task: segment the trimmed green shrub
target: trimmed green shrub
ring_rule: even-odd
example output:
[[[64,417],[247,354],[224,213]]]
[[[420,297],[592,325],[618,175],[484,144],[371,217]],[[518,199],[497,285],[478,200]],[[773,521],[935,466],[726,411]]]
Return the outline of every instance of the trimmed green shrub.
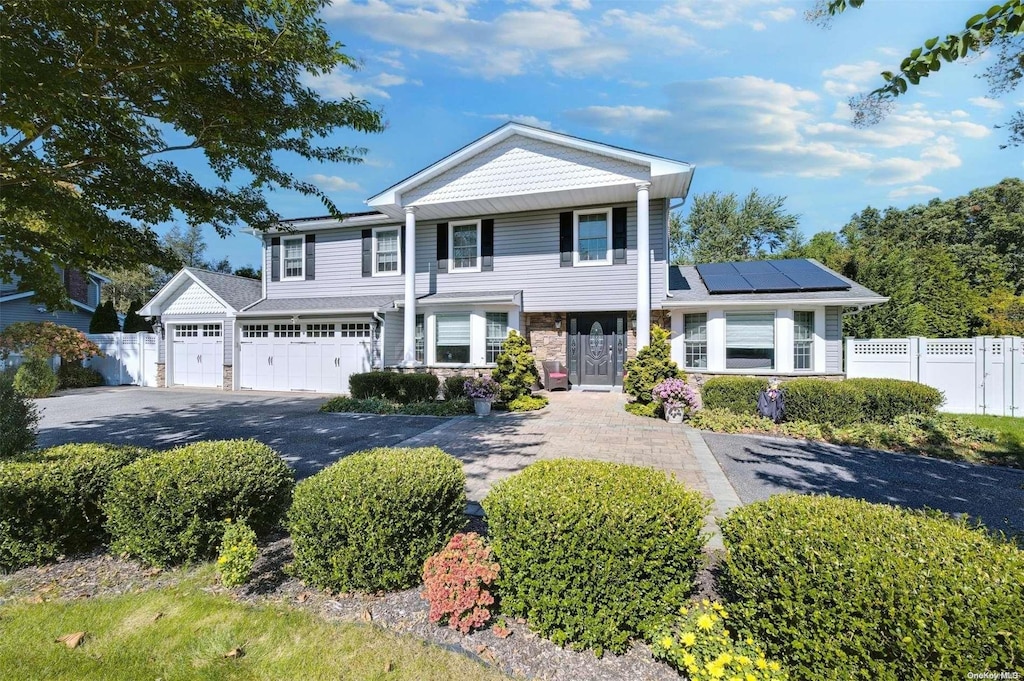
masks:
[[[68,389],[94,387],[103,386],[105,383],[103,376],[97,371],[89,367],[84,367],[78,362],[62,362],[57,372],[58,389]]]
[[[339,396],[331,399],[320,406],[319,411],[324,412],[339,412],[381,414],[392,414],[397,412],[398,407],[395,403],[383,398],[373,397],[360,399],[343,396]]]
[[[512,400],[505,405],[509,412],[522,412],[538,410],[543,408],[548,405],[549,401],[547,396],[541,395],[523,395]]]
[[[140,300],[133,300],[130,304],[125,316],[122,330],[126,333],[135,333],[140,332],[153,333],[152,323],[147,319],[139,315],[138,312],[143,305]]]
[[[15,390],[26,397],[35,398],[42,398],[50,396],[57,388],[58,380],[56,375],[46,361],[38,359],[30,358],[21,365],[16,372],[13,385]]]
[[[885,423],[893,421],[897,417],[910,414],[933,415],[945,399],[942,392],[936,388],[911,381],[880,378],[855,378],[846,380],[842,383],[860,389],[864,397],[862,407],[865,419]]]
[[[526,618],[530,626],[559,645],[623,652],[647,620],[675,612],[686,600],[703,557],[701,551],[706,537],[700,533],[709,504],[704,497],[654,469],[584,460],[551,460],[532,464],[518,474],[497,483],[483,501],[492,543],[501,567],[498,584],[504,612]]]
[[[501,385],[500,399],[505,402],[510,402],[518,397],[531,394],[535,385],[539,383],[539,375],[531,347],[527,339],[514,330],[510,330],[504,342],[502,350],[496,360],[497,366],[490,376]]]
[[[407,449],[379,448],[352,454],[302,482],[296,487],[293,503],[288,513],[288,528],[293,540],[294,574],[307,583],[337,592],[391,590],[406,588],[418,584],[425,559],[440,550],[465,522],[465,478],[460,461],[436,447]]]
[[[35,446],[37,435],[37,424],[40,416],[36,405],[14,388],[13,379],[0,375],[0,461],[27,451]]]
[[[388,371],[372,371],[364,373],[352,374],[349,378],[349,391],[352,398],[357,399],[380,398],[395,402],[398,391],[396,380],[399,374]]]
[[[661,404],[654,402],[629,402],[624,405],[625,410],[630,413],[639,416],[651,418],[660,418],[662,414],[661,409]]]
[[[23,454],[13,459],[0,462],[0,569],[9,570],[54,560],[61,556],[87,551],[105,542],[107,538],[102,510],[108,482],[118,469],[152,453],[144,448],[98,444],[72,444]]]
[[[112,542],[112,552],[131,556],[153,565],[164,566],[211,559],[216,553],[227,519],[244,520],[259,535],[265,534],[278,523],[289,504],[294,483],[294,474],[272,448],[254,440],[224,440],[199,442],[156,454],[117,471],[112,478],[105,505]]]
[[[395,399],[402,404],[407,404],[415,402],[432,402],[438,398],[440,381],[436,375],[428,373],[413,373],[409,374],[398,374],[397,384],[398,388],[398,394]]]
[[[757,399],[760,392],[768,387],[768,381],[762,378],[739,376],[716,376],[705,381],[701,387],[701,395],[703,407],[710,409],[726,409],[739,414],[755,414],[757,409]]]
[[[456,398],[451,400],[414,402],[400,407],[397,413],[407,415],[448,416],[458,416],[474,412],[473,402],[466,398]]]
[[[445,378],[443,382],[443,396],[445,400],[451,400],[465,397],[465,382],[470,376],[458,374]]]
[[[785,407],[784,420],[795,421],[799,420],[841,427],[865,421],[864,404],[864,392],[857,386],[845,381],[832,381],[813,378],[804,378],[785,382],[782,386]]]
[[[770,655],[783,662],[793,679],[875,679],[886,681],[909,678],[934,680],[966,677],[968,671],[1019,669],[1024,658],[1024,552],[965,524],[931,513],[913,512],[851,499],[783,495],[735,509],[721,525],[728,551],[719,586],[729,600],[733,626],[764,643]]]
[[[624,367],[626,373],[624,379],[623,388],[626,393],[632,396],[634,401],[644,404],[653,402],[652,391],[656,385],[667,378],[685,378],[685,375],[671,358],[670,333],[656,324],[651,326],[651,344],[640,350],[635,358],[627,361]]]

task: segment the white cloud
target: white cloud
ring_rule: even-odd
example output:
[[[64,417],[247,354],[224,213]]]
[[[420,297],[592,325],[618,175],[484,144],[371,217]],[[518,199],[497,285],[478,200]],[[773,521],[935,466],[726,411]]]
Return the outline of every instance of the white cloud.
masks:
[[[389,87],[401,85],[410,82],[406,77],[399,75],[383,72],[374,77],[374,83],[382,87]]]
[[[922,196],[935,195],[941,193],[940,189],[934,186],[917,184],[919,185],[911,185],[895,189],[889,192],[888,199],[896,199],[914,196]]]
[[[901,57],[905,56],[905,52],[901,48],[887,47],[880,47],[876,50],[881,54],[888,57]]]
[[[787,21],[796,15],[796,10],[791,7],[778,7],[780,8],[765,11],[761,13],[761,16],[776,22],[782,22]]]
[[[666,149],[667,154],[702,165],[725,165],[736,169],[772,175],[791,175],[814,178],[859,177],[872,184],[919,184],[928,175],[962,165],[956,150],[957,139],[975,139],[990,134],[989,128],[917,105],[906,107],[901,104],[882,124],[864,129],[850,127],[848,106],[824,108],[821,96],[811,90],[752,76],[673,83],[666,88],[665,106],[591,106],[566,112],[568,118],[603,132],[631,136],[646,147]]]
[[[653,14],[663,19],[679,19],[706,30],[716,30],[739,25],[744,25],[757,30],[766,29],[765,20],[780,22],[787,21],[795,15],[795,10],[785,6],[761,11],[758,18],[752,18],[757,10],[765,5],[781,4],[781,0],[726,0],[720,1],[698,0],[675,0]]]
[[[371,58],[384,64],[394,69],[399,70],[404,69],[405,65],[401,59],[403,53],[399,50],[389,50],[391,51],[373,55]]]
[[[868,83],[875,79],[880,79],[879,75],[883,68],[881,63],[871,60],[860,62],[861,63],[840,65],[823,71],[821,75],[825,78],[824,88],[827,93],[836,96],[847,97],[863,91]]]
[[[353,96],[359,98],[374,99],[389,99],[390,95],[383,89],[374,84],[354,80],[351,72],[339,68],[330,74],[308,75],[305,79],[306,84],[326,96],[335,99],[345,99]]]
[[[1003,109],[1004,105],[999,101],[986,97],[973,97],[968,99],[969,102],[974,105],[992,111],[998,111]]]
[[[672,51],[677,51],[697,48],[698,44],[694,37],[678,26],[673,25],[659,18],[654,14],[646,12],[638,12],[630,13],[620,9],[614,9],[604,13],[602,18],[605,25],[614,26],[627,32],[630,37],[647,42],[654,40],[658,42],[660,48]]]
[[[767,29],[767,24],[760,20],[756,20],[750,24],[751,28],[756,31],[763,31]]]
[[[532,115],[520,115],[514,114],[501,113],[497,114],[489,114],[481,116],[484,118],[505,121],[511,121],[521,123],[535,127],[551,130],[553,129],[553,125],[551,121],[544,120]]]
[[[358,183],[347,180],[339,176],[330,176],[318,173],[310,175],[307,179],[311,182],[317,185],[323,190],[337,192],[347,191],[354,192],[363,192],[362,188]]]

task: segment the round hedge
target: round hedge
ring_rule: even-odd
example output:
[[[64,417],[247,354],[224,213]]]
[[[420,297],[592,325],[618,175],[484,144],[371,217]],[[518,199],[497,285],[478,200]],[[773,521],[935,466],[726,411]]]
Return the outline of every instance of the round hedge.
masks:
[[[491,541],[501,566],[498,585],[505,613],[527,618],[531,627],[558,643],[622,652],[648,619],[672,613],[687,599],[700,564],[705,536],[700,532],[710,503],[699,494],[654,469],[591,461],[553,460],[534,463],[518,474],[498,483],[484,501]]]
[[[352,454],[299,484],[287,519],[295,557],[293,568],[296,575],[310,584],[337,592],[391,590],[409,587],[419,583],[425,560],[443,547],[464,524],[465,499],[465,478],[460,461],[436,447],[410,449],[380,448]]]
[[[293,473],[272,448],[254,440],[228,440],[199,442],[156,454],[122,469],[113,476],[106,501],[112,552],[126,554],[153,565],[164,566],[209,559],[215,554],[227,519],[244,520],[260,536],[278,524],[290,501],[294,483]]]
[[[144,448],[98,444],[72,444],[23,454],[0,463],[0,569],[9,570],[54,560],[61,556],[87,551],[103,544],[107,537],[103,524],[104,518],[101,509],[109,480],[118,469],[152,453]]]
[[[42,398],[50,396],[58,388],[58,378],[47,362],[39,359],[29,359],[18,368],[14,380],[14,388],[22,395],[32,398]]]
[[[735,627],[764,643],[770,656],[780,660],[793,679],[870,679],[874,680],[966,678],[969,671],[1020,669],[1024,656],[1024,551],[947,517],[849,499],[788,495],[781,495],[734,510],[721,526],[728,553],[719,582]]]

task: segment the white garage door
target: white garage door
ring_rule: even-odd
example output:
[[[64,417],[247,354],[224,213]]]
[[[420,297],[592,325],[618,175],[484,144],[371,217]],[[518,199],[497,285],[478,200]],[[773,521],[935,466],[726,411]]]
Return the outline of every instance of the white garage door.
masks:
[[[223,346],[222,325],[218,323],[204,323],[202,324],[178,324],[174,326],[172,374],[172,384],[196,387],[221,387],[223,379]]]
[[[338,393],[348,392],[348,376],[370,370],[372,350],[371,325],[370,321],[348,322],[331,321],[296,323],[281,321],[270,321],[265,323],[242,323],[240,338],[240,387],[244,389]]]

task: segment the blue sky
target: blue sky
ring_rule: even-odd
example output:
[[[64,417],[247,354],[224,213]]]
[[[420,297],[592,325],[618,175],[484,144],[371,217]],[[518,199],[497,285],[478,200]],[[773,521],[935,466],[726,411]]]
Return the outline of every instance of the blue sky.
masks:
[[[337,134],[330,142],[367,147],[363,164],[313,164],[282,155],[284,168],[323,187],[342,211],[367,210],[363,200],[506,122],[514,120],[697,164],[691,195],[715,191],[745,194],[752,188],[787,196],[786,208],[800,215],[803,234],[840,228],[852,214],[869,205],[903,207],[936,197],[947,198],[1024,173],[1021,148],[999,150],[1006,133],[992,128],[1024,103],[1024,90],[990,100],[981,74],[991,56],[948,65],[901,98],[893,113],[880,125],[860,130],[849,125],[848,96],[878,87],[881,70],[896,70],[902,57],[929,37],[958,30],[969,16],[987,8],[988,2],[952,0],[868,0],[860,10],[846,11],[826,30],[803,19],[812,3],[765,0],[645,0],[638,2],[604,2],[600,0],[337,0],[322,13],[334,38],[363,66],[357,71],[342,70],[309,82],[326,97],[360,96],[383,110],[389,127],[380,135]],[[228,256],[235,265],[258,263],[258,241],[240,234],[221,240],[210,230],[208,254],[212,259]],[[279,190],[270,196],[271,205],[286,218],[325,214],[318,200]]]

